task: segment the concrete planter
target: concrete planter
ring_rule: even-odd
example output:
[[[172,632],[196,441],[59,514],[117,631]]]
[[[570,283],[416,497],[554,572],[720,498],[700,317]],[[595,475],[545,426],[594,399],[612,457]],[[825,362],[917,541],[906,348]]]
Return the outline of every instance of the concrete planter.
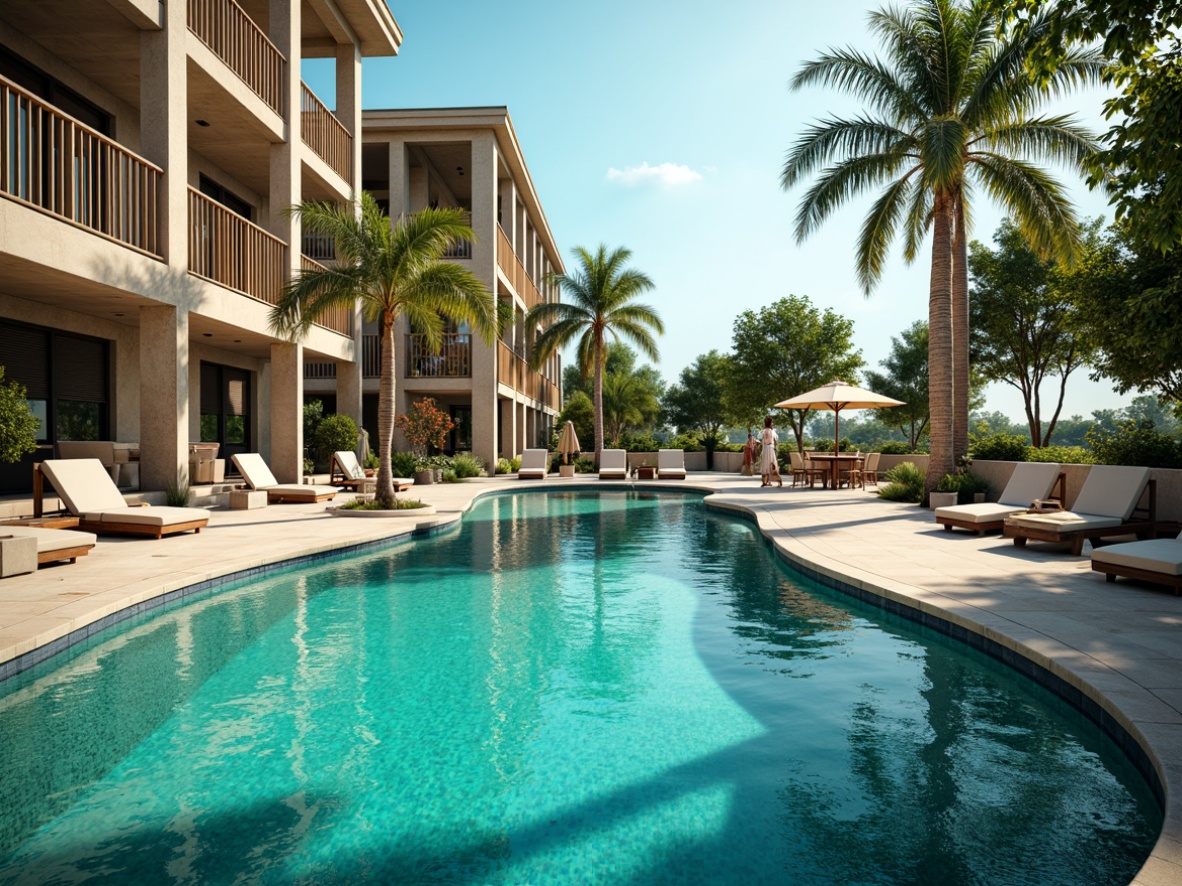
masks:
[[[435,472],[431,469],[425,469],[423,470],[418,470],[414,472],[415,485],[432,485],[435,481]]]
[[[955,506],[958,501],[958,492],[931,492],[929,498],[929,507],[933,510],[938,508]]]
[[[326,507],[327,512],[333,516],[340,517],[373,518],[385,519],[394,518],[415,518],[434,514],[436,510],[434,505],[425,505],[419,508],[391,510],[364,510],[346,509],[338,507]]]
[[[575,476],[575,469],[574,465],[568,465],[564,464],[559,466],[559,477],[572,478]]]

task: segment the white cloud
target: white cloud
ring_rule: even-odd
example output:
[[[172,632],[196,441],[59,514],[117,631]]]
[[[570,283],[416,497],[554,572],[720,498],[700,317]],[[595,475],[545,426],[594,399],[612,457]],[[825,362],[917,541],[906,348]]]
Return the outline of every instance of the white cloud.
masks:
[[[667,162],[654,166],[645,162],[638,166],[626,167],[622,169],[610,168],[607,173],[607,179],[631,187],[652,183],[667,187],[681,186],[701,179],[703,175],[685,165],[680,165]]]

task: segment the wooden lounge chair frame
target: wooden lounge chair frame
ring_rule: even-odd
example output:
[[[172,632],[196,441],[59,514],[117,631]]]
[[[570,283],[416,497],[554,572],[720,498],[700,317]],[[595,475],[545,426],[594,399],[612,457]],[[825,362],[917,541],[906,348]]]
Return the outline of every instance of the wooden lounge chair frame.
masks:
[[[1073,556],[1081,556],[1085,541],[1134,534],[1140,539],[1156,538],[1163,532],[1176,534],[1180,531],[1177,523],[1157,520],[1156,481],[1151,479],[1147,482],[1148,504],[1143,508],[1138,504],[1133,513],[1142,512],[1145,516],[1139,519],[1133,518],[1117,526],[1061,531],[1052,527],[1047,528],[1015,525],[1008,522],[1003,523],[1003,533],[1005,537],[1012,538],[1015,546],[1024,547],[1029,540],[1051,543],[1070,543]]]
[[[244,472],[238,459],[240,455],[257,455],[257,453],[245,453],[232,456],[232,460],[245,482],[236,488],[256,491],[266,491],[268,498],[268,503],[281,503],[285,502],[300,503],[314,503],[332,500],[340,491],[334,488],[328,491],[329,487],[307,486],[301,486],[297,484],[278,484],[278,487],[286,486],[290,488],[281,488],[267,486],[255,487]],[[270,472],[269,466],[264,463],[264,467]]]
[[[76,562],[78,557],[86,556],[94,547],[94,543],[88,543],[54,550],[38,551],[37,560],[39,566],[62,561],[68,561],[72,564]],[[19,528],[20,524],[0,524],[0,538],[12,537],[11,533],[5,532],[6,527],[12,529]]]
[[[208,523],[208,517],[162,526],[155,526],[138,523],[124,523],[116,521],[89,521],[80,515],[78,529],[99,534],[112,534],[143,535],[158,539],[164,536],[191,531],[198,535]],[[34,517],[43,516],[44,478],[40,463],[34,463],[33,497]],[[128,507],[149,507],[148,503],[129,503]]]
[[[343,466],[338,461],[334,453],[330,461],[330,484],[345,488],[355,493],[364,492],[367,484],[376,484],[376,475],[372,477],[352,478],[347,475]],[[413,486],[413,482],[406,482],[404,478],[393,478],[395,491],[400,492],[407,491]]]
[[[1005,517],[990,521],[973,522],[943,515],[936,517],[936,522],[942,525],[946,531],[952,531],[953,527],[976,532],[977,535],[983,535],[987,532],[1005,529]],[[1060,472],[1052,488],[1052,494],[1048,501],[1063,502],[1066,497],[1066,472]]]
[[[1119,564],[1097,561],[1093,559],[1091,563],[1092,570],[1105,574],[1106,583],[1115,583],[1118,576],[1139,580],[1171,588],[1174,596],[1182,595],[1182,575],[1173,575],[1151,570]]]

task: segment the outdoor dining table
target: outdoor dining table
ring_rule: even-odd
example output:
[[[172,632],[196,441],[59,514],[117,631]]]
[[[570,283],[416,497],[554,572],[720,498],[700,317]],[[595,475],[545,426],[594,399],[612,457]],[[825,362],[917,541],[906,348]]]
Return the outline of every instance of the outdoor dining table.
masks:
[[[850,465],[849,470],[858,467],[865,461],[865,456],[858,454],[811,454],[807,457],[813,462],[830,465],[830,484],[832,488],[838,488],[840,473],[843,469],[843,465]]]

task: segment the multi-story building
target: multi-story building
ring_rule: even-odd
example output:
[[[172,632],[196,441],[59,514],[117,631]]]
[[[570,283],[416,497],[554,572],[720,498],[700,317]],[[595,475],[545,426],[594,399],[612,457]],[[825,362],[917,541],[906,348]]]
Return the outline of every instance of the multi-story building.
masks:
[[[394,218],[429,206],[458,207],[469,212],[477,242],[458,246],[447,258],[470,268],[503,303],[512,306],[513,319],[492,347],[463,327],[447,332],[441,352],[432,354],[403,317],[396,328],[397,412],[405,412],[414,399],[430,396],[450,412],[455,426],[447,445],[448,451],[472,451],[490,465],[499,457],[513,457],[526,448],[547,445],[560,404],[560,367],[557,355],[536,372],[527,363],[534,330],[526,330],[525,316],[533,305],[558,298],[558,291],[548,277],[565,270],[505,107],[417,110],[368,110],[363,113],[362,177],[363,185]],[[376,431],[379,350],[376,329],[369,328],[363,337],[363,377],[365,427]],[[330,399],[340,388],[340,368],[308,357],[305,366],[307,395],[329,399],[329,409],[341,407]],[[405,441],[396,438],[396,448],[406,448]]]
[[[162,489],[187,468],[190,441],[219,441],[224,455],[251,450],[263,452],[281,481],[297,480],[302,468],[303,367],[306,356],[336,363],[337,410],[361,420],[360,321],[354,311],[328,318],[299,344],[271,335],[267,316],[285,281],[306,263],[298,220],[285,211],[302,199],[347,200],[361,186],[361,58],[396,54],[402,34],[383,0],[6,0],[0,4],[0,365],[25,387],[41,422],[42,455],[60,439],[98,439],[139,443],[141,487]],[[335,59],[335,96],[316,97],[300,77],[301,59]],[[0,467],[0,492],[29,488],[31,458],[20,465]]]

